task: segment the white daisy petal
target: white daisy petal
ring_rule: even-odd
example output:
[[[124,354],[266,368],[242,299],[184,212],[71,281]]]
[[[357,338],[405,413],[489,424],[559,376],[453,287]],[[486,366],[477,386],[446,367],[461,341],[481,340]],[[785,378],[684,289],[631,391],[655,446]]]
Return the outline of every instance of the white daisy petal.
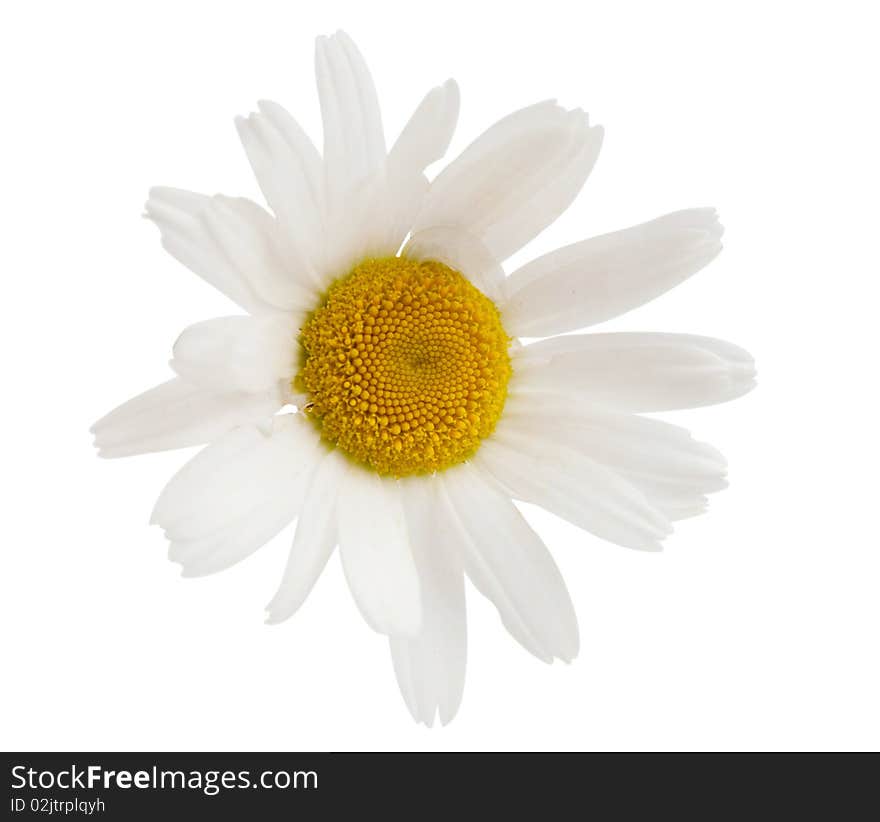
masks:
[[[502,267],[481,241],[461,228],[449,226],[438,226],[423,230],[413,235],[403,251],[403,256],[417,260],[434,260],[440,262],[461,273],[481,291],[495,301],[499,301],[505,286],[505,277]]]
[[[412,116],[389,153],[387,164],[388,186],[388,198],[392,220],[391,241],[396,241],[398,248],[410,230],[429,187],[424,171],[428,165],[440,159],[447,149],[456,125],[459,108],[459,88],[453,79],[429,92]]]
[[[174,344],[171,366],[182,377],[193,383],[214,391],[241,391],[255,393],[271,390],[290,380],[291,375],[295,373],[298,342],[295,338],[301,322],[288,315],[258,317],[242,316],[221,317],[201,322],[187,328]]]
[[[383,170],[351,191],[344,210],[329,213],[326,232],[334,239],[327,253],[326,266],[322,274],[323,289],[349,272],[357,264],[368,258],[378,258],[395,256],[400,247],[403,236],[391,215],[393,211],[389,200],[387,180]]]
[[[545,390],[597,404],[639,412],[651,412],[703,406],[730,400],[747,393],[755,384],[755,362],[745,350],[725,341],[694,335],[658,333],[608,333],[556,337],[524,347],[516,354],[516,365],[523,390]]]
[[[505,625],[514,638],[538,658],[550,662],[555,656],[569,662],[577,655],[579,642],[576,616],[565,584],[547,549],[506,495],[496,486],[490,475],[470,464],[465,464],[439,475],[461,531],[465,569],[476,587],[495,604]]]
[[[205,443],[239,425],[268,421],[284,402],[278,389],[255,394],[237,391],[210,391],[176,377],[143,393],[116,408],[96,423],[91,429],[100,456],[111,458],[182,448]]]
[[[427,166],[443,157],[451,141],[457,121],[460,107],[460,94],[456,82],[450,78],[444,85],[434,88],[427,94],[411,117],[388,154],[389,170],[422,173]]]
[[[275,483],[288,483],[310,465],[309,457],[317,446],[312,432],[300,415],[288,414],[276,417],[268,433],[255,426],[246,426],[226,434],[201,451],[177,472],[158,497],[150,522],[160,525],[172,540],[193,540],[213,534],[252,510],[273,493]]]
[[[302,494],[298,497],[274,497],[262,503],[246,516],[228,525],[219,533],[190,541],[173,541],[169,549],[169,559],[181,564],[183,577],[202,577],[225,570],[250,556],[289,525],[297,515]]]
[[[691,482],[678,482],[661,478],[638,476],[628,476],[629,481],[642,492],[651,504],[672,522],[694,517],[704,513],[708,507],[708,500],[704,493],[700,493],[698,484]],[[721,489],[716,487],[711,489],[713,492]]]
[[[324,274],[326,284],[342,275],[358,261],[371,256],[379,257],[396,254],[402,239],[395,236],[396,227],[389,195],[384,134],[374,84],[365,63],[351,39],[342,31],[331,37],[319,37],[316,44],[316,75],[324,129],[324,167],[326,206],[326,230],[333,243],[328,246]]]
[[[160,228],[163,245],[170,254],[250,313],[257,314],[279,310],[302,310],[314,304],[314,291],[296,277],[283,258],[279,248],[279,236],[273,218],[257,205],[245,199],[218,195],[211,197],[168,187],[152,188],[145,207],[147,216]]]
[[[484,443],[475,458],[476,463],[486,468],[517,499],[536,504],[605,540],[637,550],[661,551],[660,541],[672,531],[667,518],[647,501],[645,495],[629,482],[594,459],[547,438],[543,439],[524,433],[524,426],[500,425],[490,440]]]
[[[324,456],[311,479],[304,499],[293,542],[280,586],[267,608],[267,622],[273,624],[286,620],[301,607],[327,563],[337,542],[336,503],[338,489],[344,481],[351,464],[337,451],[331,451]]]
[[[574,403],[560,396],[541,392],[526,393],[515,391],[509,395],[503,419],[499,427],[502,433],[509,432],[515,437],[530,439],[539,450],[562,448],[576,461],[581,455],[592,463],[598,462],[639,490],[651,506],[671,521],[701,513],[706,504],[705,495],[726,488],[726,462],[721,454],[711,446],[697,441],[684,429],[661,421],[613,411],[583,402]]]
[[[264,429],[253,425],[246,425],[225,433],[203,449],[180,468],[166,485],[156,501],[151,515],[150,524],[160,524],[164,529],[170,527],[176,522],[185,520],[190,514],[189,501],[210,494],[214,477],[226,472],[226,467],[238,459],[246,460],[251,451],[266,445],[269,438]],[[209,503],[203,503],[202,508],[209,508]],[[202,487],[207,480],[208,488]]]
[[[567,208],[584,183],[597,157],[602,138],[602,130],[597,127],[590,128],[585,114],[580,111],[567,112],[552,102],[544,102],[519,111],[499,121],[475,141],[434,180],[413,229],[413,233],[437,226],[456,226],[481,239],[495,259],[504,260],[538,234]]]
[[[292,115],[282,106],[276,102],[262,99],[258,104],[259,111],[285,142],[291,154],[287,161],[299,169],[295,176],[300,204],[303,211],[320,215],[323,207],[323,170],[321,157],[312,141]]]
[[[323,200],[320,159],[314,146],[293,118],[279,105],[270,101],[260,101],[260,113],[251,113],[247,118],[237,117],[235,122],[243,147],[266,200],[283,228],[282,245],[287,263],[303,282],[313,285],[319,280],[318,270],[323,262],[324,229],[322,224]]]
[[[420,630],[422,615],[418,575],[409,544],[400,492],[395,482],[364,470],[350,470],[339,491],[338,509],[339,546],[346,578],[355,600],[367,623],[377,632],[395,636],[416,636]]]
[[[430,727],[438,710],[441,722],[445,725],[453,718],[459,707],[464,685],[466,658],[466,619],[463,570],[457,530],[451,525],[448,503],[434,478],[420,478],[403,483],[405,509],[414,559],[419,573],[423,618],[421,630],[414,638],[390,637],[390,644],[394,668],[403,697],[414,719]]]
[[[531,337],[559,334],[608,320],[652,300],[703,268],[720,252],[722,229],[714,209],[704,208],[676,212],[637,226],[586,240],[549,253],[529,263],[512,274],[508,281],[508,300],[502,308],[506,326],[512,335]]]
[[[275,418],[273,429],[267,434],[253,426],[228,433],[199,453],[172,478],[157,501],[151,521],[163,527],[171,544],[169,558],[183,565],[184,576],[197,576],[221,570],[241,560],[260,547],[296,517],[309,478],[316,462],[318,446],[308,423],[295,414]]]
[[[571,204],[582,189],[598,158],[605,131],[600,126],[590,127],[587,115],[580,110],[569,112],[570,123],[569,140],[542,172],[525,186],[518,203],[509,205],[504,220],[497,219],[487,224],[483,240],[499,259],[506,259],[538,235],[558,218]]]
[[[385,142],[377,96],[372,79],[364,61],[355,45],[345,33],[341,31],[330,37],[318,37],[316,44],[316,76],[324,129],[324,156],[327,191],[332,207],[341,202],[351,190],[384,166],[386,157]]]

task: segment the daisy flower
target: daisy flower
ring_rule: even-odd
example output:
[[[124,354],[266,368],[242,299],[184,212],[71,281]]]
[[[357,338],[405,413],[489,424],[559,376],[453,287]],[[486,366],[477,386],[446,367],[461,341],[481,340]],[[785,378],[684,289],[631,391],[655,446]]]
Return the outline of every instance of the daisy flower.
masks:
[[[247,312],[205,321],[186,329],[173,346],[173,378],[114,409],[92,428],[101,457],[118,457],[208,443],[167,483],[152,512],[185,576],[209,575],[243,560],[295,520],[292,546],[280,586],[268,606],[268,622],[279,623],[298,611],[337,545],[349,588],[368,625],[389,638],[393,666],[406,704],[417,722],[450,721],[461,703],[466,659],[465,576],[494,604],[511,636],[542,661],[574,659],[580,642],[573,604],[549,551],[519,512],[514,499],[535,504],[606,540],[638,550],[659,550],[674,521],[703,512],[707,494],[725,487],[725,459],[678,427],[639,414],[708,405],[741,396],[754,385],[754,362],[744,350],[713,338],[665,333],[566,334],[622,314],[662,294],[708,264],[721,251],[721,227],[713,209],[689,209],[550,252],[507,275],[501,264],[557,218],[576,197],[597,160],[603,133],[584,113],[546,101],[521,109],[491,126],[430,182],[424,169],[445,155],[460,109],[458,86],[451,80],[426,95],[388,151],[375,89],[363,58],[347,34],[317,39],[316,71],[323,126],[321,154],[287,111],[271,101],[235,124],[270,211],[245,199],[155,187],[145,207],[169,253]]]

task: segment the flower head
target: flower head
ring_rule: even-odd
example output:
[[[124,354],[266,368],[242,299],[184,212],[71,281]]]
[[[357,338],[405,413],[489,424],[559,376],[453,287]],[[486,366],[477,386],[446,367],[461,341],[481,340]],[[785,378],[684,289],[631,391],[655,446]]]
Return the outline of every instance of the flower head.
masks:
[[[640,550],[658,550],[674,521],[703,512],[707,494],[724,488],[724,458],[680,428],[639,414],[723,402],[747,392],[755,381],[750,355],[730,343],[692,335],[645,333],[563,334],[612,318],[662,294],[708,264],[720,251],[721,228],[712,209],[691,209],[553,251],[506,275],[501,264],[557,218],[579,192],[596,161],[603,135],[582,112],[543,101],[493,124],[429,183],[424,170],[446,152],[457,119],[459,95],[452,80],[428,93],[388,151],[375,90],[361,54],[342,32],[317,41],[316,70],[325,135],[321,155],[290,114],[273,102],[236,124],[270,211],[245,199],[156,188],[145,206],[172,255],[234,301],[247,313],[205,321],[186,329],[172,348],[175,377],[118,407],[94,426],[96,445],[107,458],[209,443],[170,480],[152,513],[170,541],[170,555],[189,577],[217,572],[245,558],[296,519],[293,543],[281,585],[268,607],[269,622],[281,622],[300,608],[337,544],[351,592],[370,627],[388,636],[400,689],[414,718],[429,724],[453,718],[462,696],[466,651],[464,575],[494,603],[511,636],[541,660],[572,660],[579,647],[573,606],[552,557],[512,501],[532,502],[611,542]],[[517,338],[547,338],[523,345]]]

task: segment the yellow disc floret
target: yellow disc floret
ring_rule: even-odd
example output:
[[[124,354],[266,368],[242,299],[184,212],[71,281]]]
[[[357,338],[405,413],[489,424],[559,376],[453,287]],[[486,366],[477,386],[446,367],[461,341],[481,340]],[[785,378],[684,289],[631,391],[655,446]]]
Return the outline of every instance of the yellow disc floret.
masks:
[[[496,306],[460,273],[438,262],[391,257],[365,260],[331,286],[324,301],[306,322],[299,337],[305,357],[294,386],[309,396],[305,410],[320,427],[322,437],[350,457],[381,474],[397,476],[438,471],[468,459],[492,431],[502,411],[511,370],[507,338]]]

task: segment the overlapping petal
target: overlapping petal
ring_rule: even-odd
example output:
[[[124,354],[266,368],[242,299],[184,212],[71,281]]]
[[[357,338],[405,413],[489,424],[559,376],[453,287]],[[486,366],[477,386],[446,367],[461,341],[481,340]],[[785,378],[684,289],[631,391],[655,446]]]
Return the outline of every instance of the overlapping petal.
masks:
[[[302,276],[302,271],[285,259],[282,248],[282,239],[272,216],[250,200],[215,195],[211,197],[168,187],[152,188],[145,208],[147,216],[160,228],[163,245],[170,254],[250,313],[257,314],[280,310],[302,310],[313,306],[315,292]]]
[[[337,514],[337,493],[351,467],[338,451],[330,451],[323,456],[309,483],[296,527],[296,532],[280,585],[268,606],[267,623],[278,623],[290,617],[301,607],[327,563],[338,541]]]
[[[489,475],[474,465],[465,464],[441,474],[444,491],[451,505],[456,526],[460,530],[462,553],[466,572],[477,588],[494,603],[507,629],[520,644],[540,659],[549,662],[556,657],[568,662],[577,655],[579,644],[576,616],[566,586],[549,552],[510,500]]]
[[[644,531],[645,523],[663,524],[656,514],[670,521],[698,514],[705,508],[706,495],[726,488],[726,460],[714,447],[695,440],[687,430],[669,423],[612,410],[583,401],[573,402],[555,393],[512,391],[495,440],[482,447],[478,459],[485,458],[500,476],[507,465],[512,469],[503,480],[517,497],[538,504],[603,537],[630,547],[656,550],[663,535]],[[578,489],[565,488],[565,465],[572,465],[574,471],[594,471],[598,464],[614,478],[594,489],[579,484]],[[644,513],[640,518],[613,503],[615,494],[638,504]],[[590,499],[564,509],[557,498],[556,488],[564,501],[585,493]],[[615,513],[622,516],[617,532],[599,531]],[[563,474],[548,468],[550,460],[561,452]],[[596,506],[605,508],[594,514]],[[651,510],[649,521],[643,518]]]
[[[419,577],[422,602],[422,624],[419,633],[411,638],[391,637],[390,644],[395,673],[405,702],[415,720],[431,727],[436,713],[444,725],[457,713],[463,692],[466,660],[466,620],[463,571],[459,535],[452,523],[448,504],[434,477],[404,482],[402,489],[410,542]]]
[[[567,111],[549,100],[515,112],[492,126],[443,170],[433,182],[413,228],[414,233],[437,227],[457,227],[480,239],[495,259],[502,261],[535,237],[567,208],[582,187],[596,160],[602,141],[601,127],[590,127],[587,116],[581,110]]]
[[[363,257],[394,255],[402,239],[393,237],[392,209],[389,194],[385,139],[377,97],[372,78],[358,49],[343,31],[330,37],[319,37],[316,46],[315,64],[324,135],[323,173],[324,177],[326,234],[333,239],[326,251],[324,277],[331,280],[343,274]]]
[[[282,228],[279,244],[289,267],[296,272],[302,282],[320,288],[323,284],[321,273],[325,263],[325,237],[323,225],[324,199],[320,159],[311,141],[288,112],[275,102],[263,101],[259,104],[260,111],[235,119],[236,127],[252,168],[266,200]]]
[[[281,406],[283,399],[278,388],[258,393],[208,390],[178,377],[138,395],[112,411],[93,425],[94,443],[102,457],[120,457],[188,447],[206,443],[238,426],[249,423],[266,423]]]
[[[162,527],[170,543],[169,557],[182,565],[185,576],[200,576],[224,569],[248,556],[279,532],[297,516],[308,481],[317,461],[319,446],[303,416],[290,414],[276,417],[270,430],[249,426],[237,429],[219,438],[198,454],[173,477],[161,494],[154,509],[152,521]]]
[[[445,153],[451,140],[457,121],[460,101],[458,87],[454,80],[449,80],[443,85],[432,89],[419,105],[402,131],[389,153],[387,167],[388,198],[391,205],[391,231],[392,243],[396,240],[398,248],[409,232],[422,205],[423,200],[429,188],[429,183],[424,173],[427,166],[441,158]]]
[[[236,316],[216,318],[198,323],[186,329],[174,344],[171,366],[182,378],[211,391],[237,391],[255,393],[283,390],[295,370],[297,343],[295,338],[300,322],[289,314],[261,316]]]
[[[418,635],[422,622],[422,607],[418,574],[413,558],[400,494],[395,482],[358,467],[350,470],[340,488],[337,506],[340,550],[345,575],[355,600],[365,620],[375,631],[392,636],[412,637]]]

